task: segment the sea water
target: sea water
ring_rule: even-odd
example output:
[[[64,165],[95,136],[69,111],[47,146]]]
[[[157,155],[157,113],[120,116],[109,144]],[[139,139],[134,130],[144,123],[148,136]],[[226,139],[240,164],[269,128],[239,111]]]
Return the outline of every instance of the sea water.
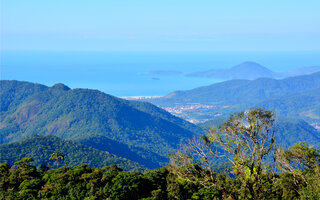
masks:
[[[186,90],[219,82],[224,80],[205,78],[186,77],[185,74],[192,72],[223,68],[228,68],[246,61],[254,61],[276,72],[282,72],[304,67],[320,65],[320,52],[309,51],[303,52],[75,52],[41,51],[2,51],[0,54],[1,80],[16,80],[27,81],[44,84],[50,86],[56,83],[63,83],[72,88],[84,88],[97,89],[116,96],[162,96],[177,90]]]

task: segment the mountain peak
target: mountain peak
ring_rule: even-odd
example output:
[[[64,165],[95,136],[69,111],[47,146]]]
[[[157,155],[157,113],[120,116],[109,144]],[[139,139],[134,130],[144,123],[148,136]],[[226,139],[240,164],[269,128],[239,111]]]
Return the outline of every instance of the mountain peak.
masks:
[[[191,73],[186,76],[206,77],[209,78],[230,79],[255,79],[264,77],[273,78],[277,76],[278,75],[274,72],[263,66],[258,63],[250,61],[246,61],[231,68],[225,69],[214,69],[206,71],[198,72]]]
[[[246,61],[231,68],[231,70],[236,69],[261,69],[270,70],[268,69],[267,68],[263,66],[258,63],[250,61]]]
[[[58,84],[54,84],[51,88],[53,89],[66,91],[71,90],[69,87],[61,83],[56,83]]]
[[[238,65],[256,65],[261,66],[259,63],[251,61],[246,61],[240,64]]]
[[[254,79],[264,77],[274,77],[276,73],[261,65],[255,62],[247,61],[233,67],[229,69],[226,73],[229,74],[229,78],[234,79],[244,78],[247,79]]]

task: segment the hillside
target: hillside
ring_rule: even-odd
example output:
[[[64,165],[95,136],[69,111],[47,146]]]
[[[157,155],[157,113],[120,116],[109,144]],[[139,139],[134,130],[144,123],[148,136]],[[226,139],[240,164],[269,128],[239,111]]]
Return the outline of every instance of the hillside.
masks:
[[[278,80],[277,79],[263,78],[252,80],[232,80],[214,84],[185,91],[175,91],[161,98],[146,100],[165,109],[175,115],[187,120],[197,123],[201,123],[208,120],[222,117],[227,118],[230,114],[252,108],[263,108],[275,111],[280,118],[301,118],[316,128],[320,130],[320,71],[312,74],[292,77]]]
[[[320,115],[319,111],[320,105],[320,88],[316,88],[318,89],[314,89],[293,94],[285,96],[286,95],[276,98],[272,98],[255,103],[253,107],[258,107],[265,108],[271,110],[275,110],[282,116],[287,117],[291,117],[302,118],[310,122],[316,122],[320,120]]]
[[[263,77],[267,77],[272,78],[277,77],[276,73],[261,65],[257,63],[253,62],[245,62],[228,69],[214,69],[206,71],[196,72],[187,74],[187,76],[198,77],[214,78],[219,79],[255,79]]]
[[[267,78],[261,78],[254,80],[232,80],[214,84],[185,91],[177,91],[169,94],[161,98],[155,99],[151,99],[150,102],[163,106],[177,104],[194,103],[198,103],[212,105],[226,105],[246,103],[256,102],[270,98],[273,98],[288,95],[313,89],[320,88],[320,72],[309,75],[305,75],[287,78],[279,80]]]
[[[54,161],[49,159],[50,155],[56,151],[62,152],[66,160],[60,162],[60,166],[66,164],[70,166],[74,166],[82,164],[86,164],[92,167],[101,167],[110,165],[115,164],[121,167],[126,170],[143,170],[146,168],[136,163],[131,161],[111,154],[107,152],[102,152],[90,147],[76,143],[72,141],[66,140],[53,136],[45,136],[35,135],[31,137],[24,139],[21,141],[8,144],[0,145],[0,150],[1,154],[0,159],[0,164],[5,162],[11,165],[18,160],[22,159],[24,157],[30,157],[34,159],[33,164],[38,167],[43,164],[47,166],[50,165],[55,166]]]
[[[128,155],[127,159],[139,162],[150,168],[158,167],[167,162],[167,154],[173,151],[182,142],[196,134],[201,134],[202,130],[194,125],[174,116],[159,108],[148,103],[140,102],[132,102],[115,97],[96,90],[82,89],[71,89],[62,84],[57,84],[52,87],[47,87],[42,85],[25,82],[15,81],[1,81],[1,115],[0,127],[1,143],[6,143],[20,140],[33,134],[48,135],[53,135],[66,139],[70,139],[90,146],[101,150],[110,151],[116,155]],[[113,148],[113,144],[119,145],[124,148]]]

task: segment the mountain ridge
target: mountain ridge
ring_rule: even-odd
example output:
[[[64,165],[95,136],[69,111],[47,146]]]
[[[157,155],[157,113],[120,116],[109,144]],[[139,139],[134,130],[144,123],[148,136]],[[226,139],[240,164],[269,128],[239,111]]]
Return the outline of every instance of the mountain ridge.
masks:
[[[175,149],[181,142],[186,140],[196,134],[201,134],[202,130],[194,125],[172,115],[149,103],[139,102],[132,102],[106,94],[97,90],[81,89],[75,89],[69,90],[63,85],[56,85],[53,87],[47,87],[42,85],[15,81],[1,81],[1,105],[7,105],[1,108],[0,117],[1,115],[0,127],[1,143],[6,143],[16,141],[35,134],[40,134],[44,135],[48,134],[57,136],[66,139],[71,139],[81,143],[81,141],[91,137],[104,137],[127,146],[133,153],[131,158],[137,158],[133,155],[139,155],[150,161],[150,163],[144,163],[147,167],[154,168],[160,166],[168,161],[167,155]],[[98,145],[107,145],[102,143]],[[106,146],[105,149],[111,149]]]
[[[160,106],[178,103],[200,103],[212,105],[216,105],[245,103],[249,103],[253,101],[261,100],[278,96],[287,95],[320,87],[320,71],[312,74],[286,78],[282,79],[261,78],[253,80],[231,80],[213,84],[184,91],[177,91],[160,98],[147,100],[150,102]]]
[[[261,78],[253,80],[231,80],[197,88],[190,90],[173,92],[163,97],[155,99],[149,99],[148,101],[166,109],[176,115],[186,119],[197,123],[212,119],[219,117],[228,117],[230,114],[253,108],[262,108],[275,111],[281,117],[290,117],[301,118],[319,130],[320,124],[320,71],[309,75],[303,75],[281,79]]]

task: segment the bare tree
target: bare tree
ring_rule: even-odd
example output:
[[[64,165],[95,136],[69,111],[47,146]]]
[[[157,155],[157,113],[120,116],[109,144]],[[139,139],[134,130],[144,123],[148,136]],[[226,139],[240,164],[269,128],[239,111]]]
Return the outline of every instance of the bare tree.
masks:
[[[202,139],[198,137],[194,137],[193,139],[188,141],[187,145],[182,146],[176,153],[171,155],[170,163],[169,168],[176,174],[179,179],[191,182],[197,184],[197,183],[207,188],[210,187],[215,186],[215,174],[212,168],[214,160],[212,158],[217,156],[215,148],[206,144]]]
[[[206,187],[210,187],[215,186],[215,174],[212,168],[213,163],[216,158],[224,158],[228,160],[232,163],[234,173],[243,178],[243,185],[247,188],[250,198],[255,199],[260,196],[259,191],[263,183],[263,174],[265,171],[265,164],[264,162],[269,155],[273,154],[273,150],[275,146],[275,116],[273,112],[262,109],[252,109],[247,111],[232,115],[223,125],[218,128],[211,128],[203,138],[195,138],[192,140],[178,152],[171,156],[171,165],[172,171],[176,174],[178,178],[201,184]]]

